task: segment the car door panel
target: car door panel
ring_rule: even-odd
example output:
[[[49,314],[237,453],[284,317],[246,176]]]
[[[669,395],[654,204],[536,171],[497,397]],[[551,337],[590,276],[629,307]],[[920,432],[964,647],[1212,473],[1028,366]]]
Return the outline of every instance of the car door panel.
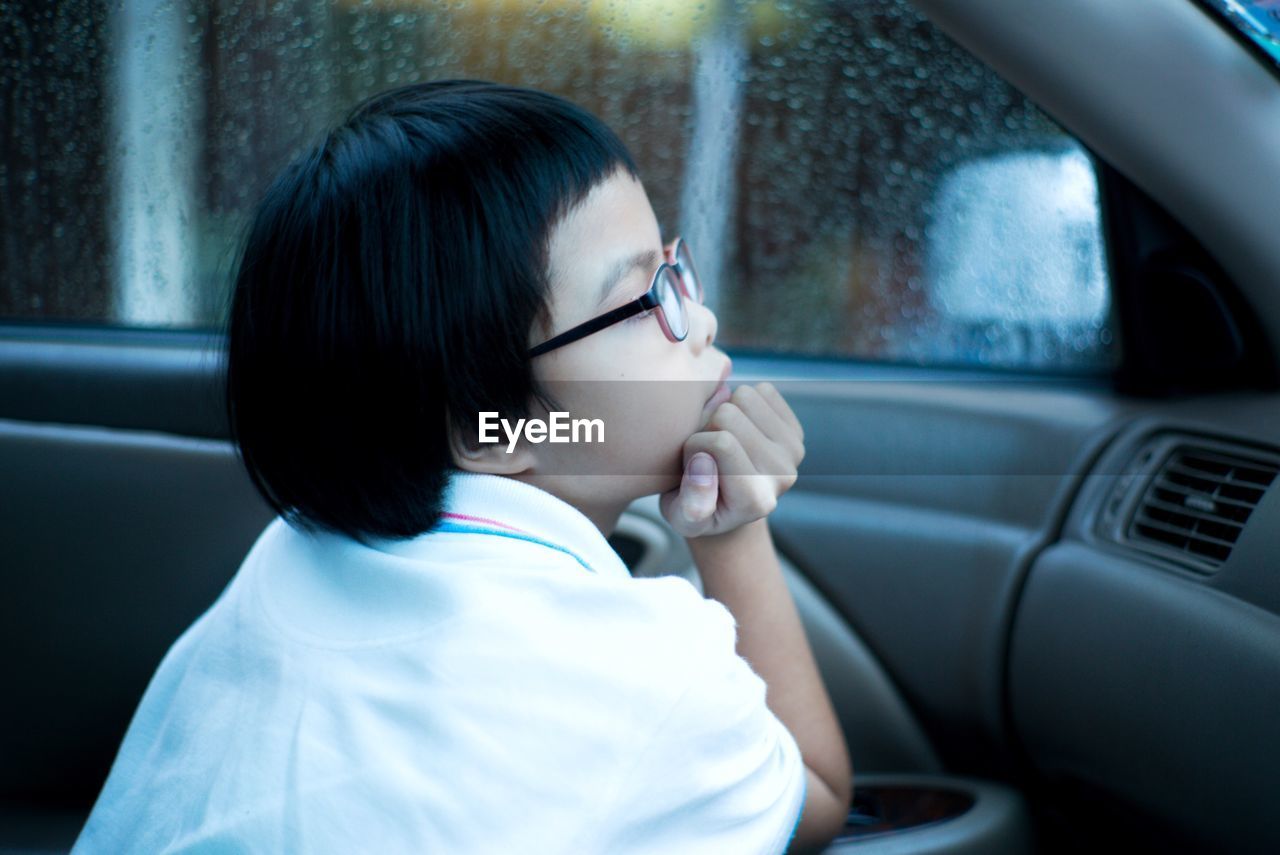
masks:
[[[1179,445],[1234,449],[1246,459],[1280,461],[1275,425],[1280,424],[1280,402],[1271,394],[1234,395],[1150,404],[1094,465],[1072,507],[1059,541],[1040,555],[1028,575],[1010,644],[1009,703],[1016,737],[1039,772],[1051,781],[1061,804],[1092,797],[1110,802],[1114,811],[1145,817],[1184,845],[1244,852],[1280,850],[1280,826],[1271,799],[1276,761],[1280,753],[1280,579],[1275,558],[1280,551],[1280,489],[1267,488],[1244,524],[1227,559],[1213,569],[1134,537],[1131,527],[1105,524],[1114,502],[1126,517],[1127,495],[1142,504],[1166,467],[1160,458],[1148,460],[1145,449],[1165,447],[1166,437]]]

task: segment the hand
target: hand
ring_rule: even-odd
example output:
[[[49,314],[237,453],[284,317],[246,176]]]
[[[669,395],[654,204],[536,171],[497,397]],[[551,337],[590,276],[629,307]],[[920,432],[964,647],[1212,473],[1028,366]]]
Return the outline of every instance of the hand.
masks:
[[[772,513],[778,498],[796,482],[797,468],[804,455],[803,428],[791,408],[772,384],[741,385],[714,411],[705,428],[687,439],[683,451],[684,472],[680,486],[660,496],[660,507],[664,517],[682,535],[689,538],[726,533]]]

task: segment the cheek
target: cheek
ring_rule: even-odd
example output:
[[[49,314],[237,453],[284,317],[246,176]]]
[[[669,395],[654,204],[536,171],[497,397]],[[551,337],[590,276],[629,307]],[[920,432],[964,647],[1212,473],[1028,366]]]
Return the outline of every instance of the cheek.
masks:
[[[617,440],[618,459],[625,459],[635,474],[664,475],[681,471],[683,445],[701,426],[701,398],[698,384],[677,380],[637,380],[613,385],[610,421],[605,422],[612,430],[610,441]]]
[[[683,444],[703,426],[702,409],[706,399],[705,382],[697,382],[687,353],[666,339],[656,321],[650,317],[612,335],[602,334],[566,350],[558,360],[545,362],[543,382],[561,410],[568,410],[571,418],[600,419],[604,424],[605,442],[543,447],[548,463],[568,472],[657,476],[666,479],[681,470]]]
[[[663,380],[560,381],[550,390],[560,404],[574,418],[600,419],[604,424],[605,442],[562,445],[551,453],[566,456],[562,465],[584,472],[667,477],[680,472],[683,445],[701,426],[701,407],[703,400],[698,384],[685,381]]]
[[[623,322],[613,334],[602,336],[600,343],[603,347],[593,355],[599,374],[634,381],[651,381],[658,382],[691,377],[688,354],[666,338],[656,317],[651,315],[634,321]]]

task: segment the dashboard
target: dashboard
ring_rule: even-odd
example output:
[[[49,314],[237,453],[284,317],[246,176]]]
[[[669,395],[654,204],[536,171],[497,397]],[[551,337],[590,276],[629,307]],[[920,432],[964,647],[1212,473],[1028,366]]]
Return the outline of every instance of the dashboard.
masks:
[[[1034,765],[1052,779],[1082,781],[1137,806],[1193,839],[1246,851],[1280,841],[1280,827],[1272,802],[1274,769],[1280,753],[1280,623],[1280,490],[1270,489],[1280,466],[1280,454],[1267,427],[1280,424],[1280,408],[1272,399],[1240,398],[1161,405],[1159,415],[1139,415],[1121,430],[1092,464],[1065,520],[1060,537],[1035,559],[1019,600],[1009,647],[1008,700],[1013,727]]]

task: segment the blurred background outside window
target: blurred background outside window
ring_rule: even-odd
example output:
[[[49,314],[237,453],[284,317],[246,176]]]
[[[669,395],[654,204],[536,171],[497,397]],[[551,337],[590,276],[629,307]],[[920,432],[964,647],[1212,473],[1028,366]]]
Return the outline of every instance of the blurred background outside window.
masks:
[[[529,85],[567,96],[601,116],[634,151],[665,237],[688,238],[720,319],[721,343],[738,350],[918,363],[1103,371],[1115,360],[1094,170],[1082,148],[1019,93],[943,35],[904,0],[467,0],[461,3],[426,0],[63,0],[0,0],[0,318],[30,322],[76,322],[152,328],[216,328],[222,321],[238,238],[256,198],[285,163],[364,97],[391,86],[429,79],[472,77]]]

